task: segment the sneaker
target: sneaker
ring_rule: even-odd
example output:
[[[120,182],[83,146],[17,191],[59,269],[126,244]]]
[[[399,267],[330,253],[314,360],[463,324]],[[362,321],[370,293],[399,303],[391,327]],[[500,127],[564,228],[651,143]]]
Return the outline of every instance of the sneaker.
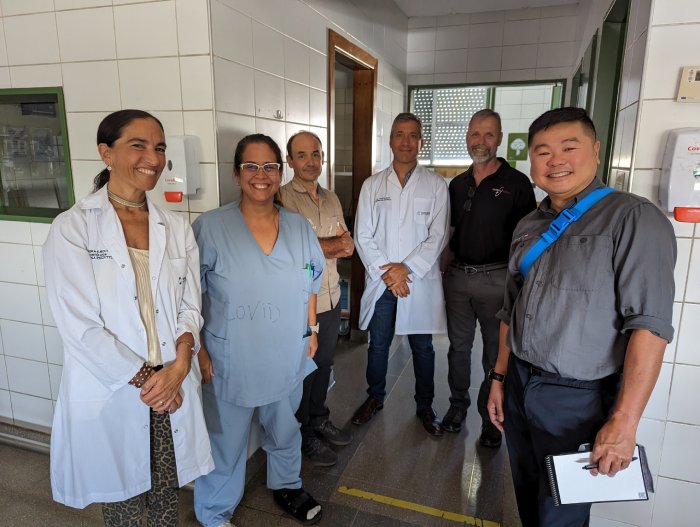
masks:
[[[502,435],[500,431],[490,422],[483,421],[481,435],[479,439],[479,443],[484,447],[491,448],[496,448],[500,447],[502,440]]]
[[[455,433],[461,431],[462,427],[462,422],[466,419],[467,411],[465,408],[451,404],[447,412],[442,420],[442,427],[445,431]]]
[[[344,446],[350,444],[353,438],[351,434],[336,427],[331,421],[327,419],[319,425],[314,427],[315,433],[323,439],[333,445],[340,446]]]
[[[337,454],[316,437],[312,437],[308,441],[304,441],[302,445],[302,452],[303,456],[317,466],[327,467],[335,465],[337,462]]]

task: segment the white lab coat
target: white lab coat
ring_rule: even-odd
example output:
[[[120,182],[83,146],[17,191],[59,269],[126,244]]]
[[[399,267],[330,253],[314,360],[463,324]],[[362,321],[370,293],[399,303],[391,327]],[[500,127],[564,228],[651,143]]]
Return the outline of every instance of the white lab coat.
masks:
[[[43,258],[48,299],[64,344],[64,365],[51,436],[51,480],[54,500],[80,509],[94,502],[116,502],[150,490],[150,454],[149,409],[139,398],[140,390],[127,384],[148,358],[146,333],[139,311],[134,273],[120,222],[104,188],[80,201],[55,219],[43,250]],[[175,359],[175,338],[188,331],[195,336],[197,351],[201,325],[200,304],[199,255],[192,231],[186,219],[157,207],[149,198],[149,262],[156,313],[157,330],[164,364]],[[198,369],[194,366],[182,384],[183,405],[171,417],[179,485],[183,485],[212,470],[213,464],[199,393],[200,377]]]
[[[375,304],[385,290],[380,266],[390,262],[404,262],[411,270],[410,296],[398,299],[395,330],[396,335],[446,333],[446,321],[443,290],[439,262],[441,253],[448,241],[449,213],[448,188],[444,178],[418,164],[406,185],[402,188],[392,166],[370,177],[363,183],[357,208],[354,237],[357,251],[365,267],[365,290],[361,299],[360,328],[366,329],[373,315]]]

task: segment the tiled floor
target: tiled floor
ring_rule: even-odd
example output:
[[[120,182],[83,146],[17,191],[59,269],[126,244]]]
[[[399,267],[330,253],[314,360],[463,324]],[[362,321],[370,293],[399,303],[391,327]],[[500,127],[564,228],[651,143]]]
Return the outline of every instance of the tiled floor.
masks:
[[[305,488],[324,505],[323,518],[318,525],[333,527],[454,527],[468,525],[487,527],[519,527],[504,446],[495,451],[476,446],[481,421],[474,407],[470,410],[465,428],[458,434],[446,434],[441,440],[427,436],[416,416],[413,395],[414,378],[407,339],[397,338],[390,361],[387,389],[389,394],[384,408],[369,424],[359,427],[348,423],[353,411],[365,398],[364,370],[366,362],[366,346],[344,341],[339,343],[335,367],[337,383],[328,396],[334,424],[352,430],[354,442],[347,447],[334,447],[339,455],[339,463],[335,467],[317,468],[304,464],[302,474]],[[51,499],[47,456],[7,446],[0,446],[0,526],[96,526],[102,524],[99,506],[93,505],[83,510],[74,510],[54,503]],[[233,519],[237,527],[279,527],[299,525],[289,517],[282,515],[265,486],[265,463],[254,463],[257,467],[249,481],[244,498]],[[444,336],[435,339],[436,356],[436,398],[433,407],[442,416],[449,406],[446,357],[448,342]],[[191,492],[183,490],[181,494],[181,526],[198,526],[193,516]],[[478,376],[480,345],[477,341],[474,356],[474,377]]]

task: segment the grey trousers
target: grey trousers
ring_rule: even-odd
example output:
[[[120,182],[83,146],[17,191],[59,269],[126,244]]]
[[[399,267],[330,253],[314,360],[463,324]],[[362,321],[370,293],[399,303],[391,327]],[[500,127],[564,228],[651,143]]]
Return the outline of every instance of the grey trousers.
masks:
[[[479,322],[483,343],[482,367],[484,374],[477,400],[477,407],[483,421],[488,421],[487,403],[491,384],[486,377],[490,369],[494,367],[497,358],[500,321],[495,316],[503,305],[506,272],[505,268],[492,271],[469,274],[458,268],[450,266],[444,280],[448,335],[450,343],[448,354],[448,382],[450,389],[450,403],[465,409],[472,403],[469,394],[471,371],[471,352],[476,331],[476,323]]]

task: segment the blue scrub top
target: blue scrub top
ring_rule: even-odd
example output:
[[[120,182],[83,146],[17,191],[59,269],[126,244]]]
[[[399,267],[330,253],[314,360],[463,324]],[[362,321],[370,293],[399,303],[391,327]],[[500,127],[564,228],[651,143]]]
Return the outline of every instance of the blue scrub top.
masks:
[[[256,407],[286,398],[305,375],[307,359],[308,339],[304,337],[307,328],[308,302],[311,293],[318,293],[325,264],[325,259],[315,233],[305,218],[280,207],[278,238],[270,255],[266,255],[252,236],[241,214],[238,201],[203,214],[192,224],[200,252],[202,294],[203,342],[211,357],[215,374],[212,380],[214,391],[220,399],[242,406]]]

